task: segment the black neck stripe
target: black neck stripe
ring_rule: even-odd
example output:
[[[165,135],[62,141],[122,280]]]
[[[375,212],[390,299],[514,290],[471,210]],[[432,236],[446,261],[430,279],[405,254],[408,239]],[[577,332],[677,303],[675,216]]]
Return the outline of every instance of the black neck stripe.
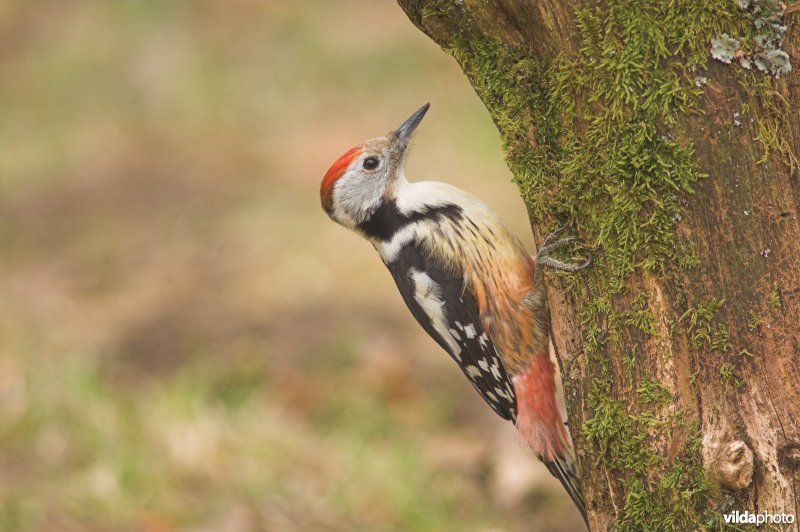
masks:
[[[388,200],[383,203],[367,220],[358,225],[358,229],[368,237],[384,241],[389,241],[399,231],[405,227],[416,222],[428,219],[438,220],[442,217],[454,220],[461,220],[463,213],[462,207],[454,204],[447,204],[439,206],[431,206],[406,214],[400,212],[395,200]]]

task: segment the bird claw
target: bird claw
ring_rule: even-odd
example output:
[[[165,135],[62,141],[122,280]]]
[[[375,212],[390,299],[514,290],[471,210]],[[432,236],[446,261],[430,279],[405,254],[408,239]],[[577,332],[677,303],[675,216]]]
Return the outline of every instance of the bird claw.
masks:
[[[545,239],[543,243],[543,247],[548,245],[554,242],[554,241],[569,227],[565,225],[557,229],[548,235]]]
[[[537,257],[543,257],[548,256],[550,252],[565,246],[573,242],[582,242],[583,240],[577,237],[568,237],[547,243],[547,239],[544,245],[540,248],[537,254]]]
[[[575,242],[583,242],[583,239],[577,237],[557,238],[567,229],[567,225],[562,227],[553,232],[546,237],[541,248],[538,250],[536,259],[537,265],[567,272],[576,272],[586,268],[592,264],[592,260],[591,255],[584,263],[566,263],[551,257],[549,253]]]
[[[548,256],[537,258],[537,264],[546,267],[557,270],[573,273],[589,267],[592,262],[591,256],[584,263],[566,263],[552,258]]]

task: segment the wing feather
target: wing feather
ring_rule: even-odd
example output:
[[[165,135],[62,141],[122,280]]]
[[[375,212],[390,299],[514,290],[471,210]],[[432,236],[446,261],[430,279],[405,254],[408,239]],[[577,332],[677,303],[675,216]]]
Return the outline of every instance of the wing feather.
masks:
[[[403,247],[391,263],[387,265],[407,306],[423,328],[459,365],[463,372],[483,398],[499,416],[512,421],[516,421],[516,399],[512,383],[490,337],[484,330],[475,297],[464,279],[463,272],[453,272],[427,253],[415,242]]]

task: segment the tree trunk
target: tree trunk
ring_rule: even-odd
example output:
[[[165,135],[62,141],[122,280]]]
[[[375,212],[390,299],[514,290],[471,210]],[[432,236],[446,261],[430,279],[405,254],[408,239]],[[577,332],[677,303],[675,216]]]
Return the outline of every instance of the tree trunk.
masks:
[[[566,0],[398,0],[412,22],[456,59],[488,108],[504,140],[508,162],[528,207],[535,240],[564,223],[572,226],[594,258],[592,269],[575,275],[547,274],[554,342],[561,367],[573,436],[578,450],[591,526],[595,530],[678,530],[726,528],[723,516],[735,510],[797,515],[800,508],[800,294],[800,183],[795,153],[800,153],[800,80],[796,70],[780,78],[761,72],[765,31],[776,40],[782,30],[769,22],[788,24],[783,49],[800,58],[795,20],[767,0],[676,0],[577,2]],[[712,39],[728,37],[731,65],[711,58]]]

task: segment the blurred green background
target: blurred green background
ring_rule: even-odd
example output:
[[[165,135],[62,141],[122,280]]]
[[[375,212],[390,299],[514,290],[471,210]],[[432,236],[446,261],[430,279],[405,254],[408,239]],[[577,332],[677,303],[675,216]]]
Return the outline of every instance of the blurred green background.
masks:
[[[581,522],[557,483],[515,440],[512,427],[490,413],[448,357],[416,326],[372,246],[329,221],[319,207],[318,185],[329,164],[350,146],[391,129],[426,100],[433,106],[418,134],[407,172],[411,179],[445,179],[488,200],[527,243],[530,239],[523,207],[504,165],[496,129],[455,63],[413,27],[393,1],[360,1],[5,0],[0,6],[0,530],[572,530]]]

